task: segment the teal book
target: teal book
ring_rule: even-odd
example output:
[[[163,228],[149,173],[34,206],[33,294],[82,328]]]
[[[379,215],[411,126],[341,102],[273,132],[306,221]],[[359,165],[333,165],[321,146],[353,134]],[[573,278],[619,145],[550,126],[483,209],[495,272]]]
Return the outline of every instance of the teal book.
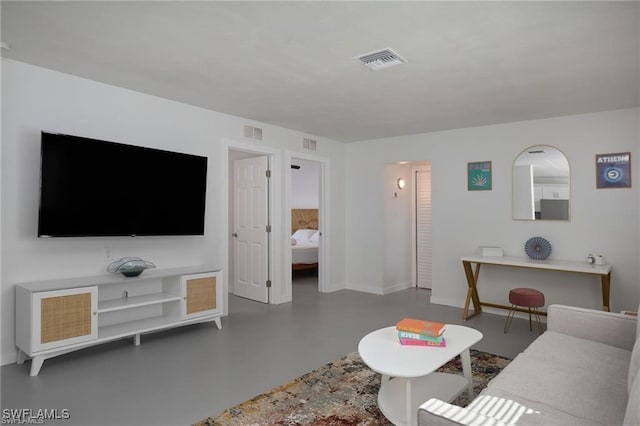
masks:
[[[400,339],[408,339],[421,340],[436,343],[440,343],[444,340],[442,335],[438,336],[430,336],[425,334],[410,332],[399,330],[398,335]]]

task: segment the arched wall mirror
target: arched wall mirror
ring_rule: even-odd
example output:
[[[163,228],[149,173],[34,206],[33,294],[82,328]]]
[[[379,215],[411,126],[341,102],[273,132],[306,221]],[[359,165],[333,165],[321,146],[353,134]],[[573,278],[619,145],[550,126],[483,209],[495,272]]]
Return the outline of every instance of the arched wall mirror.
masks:
[[[512,178],[513,185],[512,196],[513,220],[569,220],[570,204],[570,172],[569,163],[566,157],[560,150],[548,145],[537,145],[528,148],[521,152],[515,160],[513,165]]]

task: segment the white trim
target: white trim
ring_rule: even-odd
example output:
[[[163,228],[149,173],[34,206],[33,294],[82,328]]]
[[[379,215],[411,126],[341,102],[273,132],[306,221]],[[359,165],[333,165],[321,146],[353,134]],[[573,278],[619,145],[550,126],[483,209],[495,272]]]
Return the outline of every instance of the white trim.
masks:
[[[392,286],[387,286],[381,289],[377,288],[368,287],[360,286],[348,285],[346,289],[349,290],[378,295],[382,296],[385,295],[415,287],[412,282],[406,282],[402,283],[398,283]]]
[[[292,179],[290,164],[293,158],[316,162],[320,164],[319,171],[320,188],[319,195],[319,227],[321,235],[318,251],[318,290],[324,293],[331,292],[327,283],[328,270],[330,272],[329,258],[331,239],[331,230],[329,217],[330,183],[330,163],[329,158],[286,150],[284,156],[285,183],[284,188],[284,218],[283,229],[291,230],[291,215],[285,213],[291,211],[291,201]],[[290,234],[282,237],[283,259],[284,282],[283,297],[288,297],[288,301],[292,299],[292,284]]]
[[[433,294],[430,299],[430,303],[454,307],[459,308],[464,308],[464,302],[458,299],[444,298],[433,297]]]
[[[283,300],[280,296],[283,288],[282,269],[280,259],[282,259],[281,245],[274,243],[282,240],[284,234],[281,219],[283,215],[281,199],[282,175],[279,171],[283,170],[281,150],[227,138],[222,138],[220,146],[222,151],[221,156],[223,160],[220,172],[221,173],[220,182],[224,182],[222,193],[222,206],[225,206],[222,213],[221,233],[227,237],[221,237],[225,244],[221,252],[223,263],[228,269],[232,267],[229,263],[230,258],[228,252],[229,243],[232,237],[229,228],[229,151],[243,151],[268,156],[271,170],[271,178],[269,182],[269,192],[270,196],[269,211],[272,226],[270,250],[270,266],[272,287],[271,287],[269,300],[271,304],[283,303],[290,300]],[[228,292],[225,290],[225,316],[228,312]]]
[[[376,288],[359,286],[347,285],[346,289],[361,292],[378,295],[384,295],[384,291],[382,289]]]
[[[394,285],[390,286],[385,286],[382,291],[382,295],[390,294],[395,292],[404,290],[415,286],[413,282],[405,282],[401,283],[398,283]]]

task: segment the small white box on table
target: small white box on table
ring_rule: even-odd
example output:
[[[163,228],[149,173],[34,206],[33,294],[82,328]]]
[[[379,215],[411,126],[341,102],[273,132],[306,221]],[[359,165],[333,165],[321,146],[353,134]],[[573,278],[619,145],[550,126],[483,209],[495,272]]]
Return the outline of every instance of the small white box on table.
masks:
[[[501,247],[493,246],[481,246],[480,249],[480,253],[482,256],[495,257],[502,257],[503,255],[503,250]]]

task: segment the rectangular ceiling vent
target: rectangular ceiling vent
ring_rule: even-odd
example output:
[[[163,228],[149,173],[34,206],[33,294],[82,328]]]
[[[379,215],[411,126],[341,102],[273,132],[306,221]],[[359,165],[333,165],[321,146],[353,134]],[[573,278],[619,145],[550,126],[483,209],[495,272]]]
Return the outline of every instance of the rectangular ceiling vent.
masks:
[[[252,138],[258,140],[262,140],[262,130],[263,129],[246,125],[244,127],[244,136],[248,138]]]
[[[315,151],[316,151],[317,142],[316,140],[305,137],[303,139],[303,148],[308,150]]]
[[[372,52],[354,57],[354,59],[358,61],[368,68],[374,71],[405,63],[407,63],[407,61],[390,48]]]

